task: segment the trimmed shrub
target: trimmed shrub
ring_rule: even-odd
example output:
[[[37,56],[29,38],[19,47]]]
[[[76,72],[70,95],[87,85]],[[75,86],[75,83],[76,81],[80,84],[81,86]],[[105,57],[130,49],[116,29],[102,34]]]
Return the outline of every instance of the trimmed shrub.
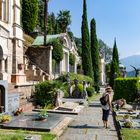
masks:
[[[127,102],[133,102],[136,98],[137,90],[138,90],[140,89],[139,78],[118,78],[115,80],[114,87],[114,100],[120,99],[122,98],[126,99]]]
[[[81,98],[83,95],[83,85],[82,84],[78,84],[77,86],[78,87],[74,89],[72,93],[72,96],[75,98]]]
[[[21,15],[22,21],[23,29],[25,33],[29,34],[33,32],[35,27],[36,27],[37,22],[38,18],[38,0],[23,0],[21,1],[22,9],[22,17]]]
[[[52,45],[53,46],[52,57],[55,61],[60,62],[63,58],[63,45],[60,39],[56,38],[58,39],[53,39],[49,41],[50,42],[46,44],[48,45]]]
[[[35,95],[36,103],[39,105],[43,106],[53,104],[55,92],[57,89],[61,89],[62,91],[66,92],[66,91],[63,84],[61,82],[57,81],[44,81],[46,82],[41,82],[35,86]]]
[[[77,79],[79,84],[80,82],[82,85],[83,81],[87,81],[86,82],[91,84],[89,85],[93,85],[93,79],[87,76],[73,73],[69,73],[69,75],[71,86],[74,82],[74,79]],[[59,81],[63,82],[67,82],[68,77],[68,73],[67,75],[66,73],[61,75],[56,79]]]
[[[90,97],[92,96],[94,92],[94,88],[92,87],[87,87],[86,90],[89,98]]]
[[[76,63],[75,62],[76,59],[74,54],[70,53],[69,58],[69,64],[71,64],[72,66]]]

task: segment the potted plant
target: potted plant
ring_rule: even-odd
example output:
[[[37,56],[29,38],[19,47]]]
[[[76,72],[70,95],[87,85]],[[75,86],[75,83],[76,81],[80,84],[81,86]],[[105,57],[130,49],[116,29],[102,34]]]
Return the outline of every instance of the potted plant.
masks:
[[[38,119],[41,120],[45,120],[48,116],[48,112],[45,110],[41,111],[38,115]]]

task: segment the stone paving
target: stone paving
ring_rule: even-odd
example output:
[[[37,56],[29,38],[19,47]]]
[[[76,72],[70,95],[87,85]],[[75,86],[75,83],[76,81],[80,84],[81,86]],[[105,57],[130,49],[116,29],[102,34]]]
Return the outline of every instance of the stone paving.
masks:
[[[102,117],[102,111],[99,102],[99,96],[98,99],[94,101],[89,105],[91,106],[85,107],[85,108],[79,115],[75,116],[74,120],[68,127],[63,134],[59,139],[60,140],[118,140],[117,133],[117,132],[114,125],[113,120],[113,116],[112,118],[111,112],[109,118],[110,129],[107,129],[103,128]]]

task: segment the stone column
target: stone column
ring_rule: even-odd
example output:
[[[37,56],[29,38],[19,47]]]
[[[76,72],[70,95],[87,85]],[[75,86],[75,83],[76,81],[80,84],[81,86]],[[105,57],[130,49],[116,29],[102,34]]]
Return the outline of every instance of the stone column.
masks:
[[[69,59],[69,51],[67,54],[67,72],[69,72],[69,66],[70,68]]]
[[[5,61],[4,58],[1,62],[1,70],[3,74],[5,71]]]
[[[74,67],[74,73],[77,73],[77,62],[75,62]]]
[[[50,52],[49,59],[49,72],[50,78],[48,79],[52,79],[52,52],[53,48],[54,47],[50,46],[50,50],[49,54]]]

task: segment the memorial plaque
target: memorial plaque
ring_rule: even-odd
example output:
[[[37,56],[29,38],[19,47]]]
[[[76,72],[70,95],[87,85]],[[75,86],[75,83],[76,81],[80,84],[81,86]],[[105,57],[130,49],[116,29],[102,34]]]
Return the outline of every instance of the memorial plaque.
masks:
[[[9,94],[8,97],[8,112],[11,113],[17,109],[18,107],[19,109],[19,94],[17,93],[13,94]]]

